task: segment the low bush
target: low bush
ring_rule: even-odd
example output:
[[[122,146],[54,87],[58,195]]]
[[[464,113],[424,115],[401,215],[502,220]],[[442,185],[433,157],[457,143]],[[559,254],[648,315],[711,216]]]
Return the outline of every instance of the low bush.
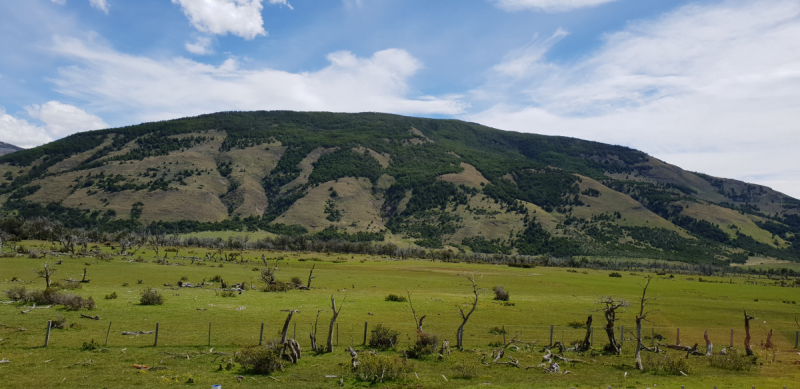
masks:
[[[208,282],[222,282],[223,279],[222,278],[220,275],[216,275],[208,280],[210,281]]]
[[[385,297],[385,301],[398,302],[407,302],[407,298],[406,297],[393,294],[389,294],[389,295]]]
[[[623,276],[618,272],[613,272],[609,274],[609,277],[621,278]]]
[[[95,302],[91,296],[87,298],[77,295],[64,295],[61,304],[64,305],[67,310],[78,310],[82,309],[93,310],[96,306]]]
[[[273,341],[264,346],[254,346],[248,347],[240,351],[235,354],[234,361],[239,364],[245,369],[253,373],[260,374],[271,374],[276,371],[282,371],[284,366],[282,362],[280,349],[277,341]]]
[[[223,291],[218,291],[216,292],[217,296],[224,297],[236,297],[237,293],[237,292],[230,290],[221,290]]]
[[[439,343],[439,339],[437,335],[424,332],[417,333],[417,339],[414,345],[407,353],[410,358],[418,359],[436,353],[436,350]]]
[[[464,361],[456,363],[451,369],[452,373],[452,378],[463,379],[469,380],[478,377],[480,366],[477,362],[473,361]]]
[[[19,301],[32,302],[39,305],[63,305],[66,309],[71,310],[88,309],[90,310],[95,308],[95,302],[92,297],[84,298],[82,296],[63,293],[54,289],[50,289],[29,291],[24,287],[15,287],[6,291],[6,295],[10,300]]]
[[[504,328],[500,327],[494,327],[489,330],[490,335],[491,334],[496,335],[502,335],[506,334],[506,332]]]
[[[413,370],[410,362],[401,358],[377,355],[373,355],[366,353],[359,355],[359,364],[354,368],[354,372],[359,379],[363,381],[376,382],[380,380],[385,381],[401,380],[406,378],[411,374]]]
[[[372,329],[369,341],[369,346],[372,347],[385,350],[392,348],[397,344],[397,339],[401,332],[379,324]]]
[[[708,360],[711,367],[719,368],[728,370],[743,371],[749,371],[755,366],[757,358],[756,356],[748,356],[743,352],[736,348],[728,348],[725,355],[718,354],[710,356]]]
[[[63,289],[72,290],[78,289],[82,289],[82,285],[79,281],[69,280],[70,281],[65,281],[63,285],[62,286]]]
[[[303,282],[300,278],[295,276],[291,278],[290,283],[295,287],[302,286]]]
[[[96,350],[101,348],[101,345],[97,342],[95,342],[93,338],[90,342],[84,342],[80,349],[82,351],[91,351]]]
[[[163,296],[157,291],[153,289],[146,289],[141,292],[140,303],[142,305],[162,305],[164,301]]]
[[[117,293],[116,292],[112,292],[112,293],[105,296],[105,299],[109,300],[112,299],[117,299],[118,297]]]
[[[50,328],[53,329],[66,329],[67,327],[67,321],[65,317],[59,314],[58,315],[56,319],[50,321]]]
[[[493,290],[495,294],[495,300],[504,301],[508,301],[510,297],[508,292],[506,291],[502,285],[498,285],[493,288]]]
[[[677,355],[672,356],[668,355],[660,355],[646,354],[643,361],[644,370],[659,375],[682,375],[682,373],[689,374],[689,364],[687,358]]]
[[[265,286],[261,289],[264,292],[286,292],[292,289],[291,285],[286,283],[285,282],[276,280],[272,283]]]
[[[575,328],[585,328],[587,323],[579,320],[574,320],[572,321],[571,321],[566,324],[568,327]]]

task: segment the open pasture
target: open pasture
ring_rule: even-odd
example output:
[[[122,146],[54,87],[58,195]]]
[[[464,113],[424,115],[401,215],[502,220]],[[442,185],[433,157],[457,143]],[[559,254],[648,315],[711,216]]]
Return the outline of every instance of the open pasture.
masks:
[[[155,264],[153,251],[141,250],[131,257],[116,256],[107,261],[96,257],[67,256],[38,258],[24,256],[0,258],[0,291],[22,286],[42,290],[45,282],[34,273],[48,261],[57,271],[54,280],[81,279],[84,267],[91,282],[68,292],[94,298],[97,308],[70,312],[59,306],[22,313],[31,303],[0,303],[0,360],[11,361],[0,365],[1,387],[160,387],[180,385],[242,387],[338,387],[341,376],[345,386],[370,386],[352,374],[347,346],[364,351],[364,326],[369,330],[380,324],[401,331],[395,350],[379,351],[380,355],[399,356],[415,342],[415,322],[408,303],[385,301],[387,294],[405,296],[409,290],[417,315],[426,315],[424,330],[449,341],[453,353],[440,360],[434,356],[410,362],[414,373],[399,381],[388,381],[374,386],[472,387],[487,384],[498,387],[608,388],[747,387],[794,387],[800,380],[800,355],[795,348],[800,289],[776,286],[775,280],[753,277],[705,277],[624,271],[621,277],[609,277],[609,271],[559,268],[515,268],[497,265],[398,260],[372,256],[313,253],[242,251],[236,262],[207,261],[205,249],[183,248],[167,252],[169,264]],[[650,314],[642,332],[645,337],[663,336],[662,345],[675,343],[676,328],[681,328],[682,345],[703,344],[703,331],[708,330],[716,352],[729,345],[732,328],[735,346],[741,348],[744,340],[743,308],[757,318],[750,323],[758,364],[750,371],[732,371],[710,367],[705,357],[689,357],[687,376],[635,371],[633,367],[635,316],[646,277],[653,277],[648,293]],[[249,373],[235,364],[227,368],[232,353],[258,343],[263,322],[265,340],[279,338],[288,310],[299,310],[289,328],[289,336],[298,339],[305,353],[300,361],[269,377]],[[586,329],[568,327],[571,322],[584,322],[590,313],[594,318],[593,350],[585,353],[567,352],[563,356],[583,362],[561,364],[567,375],[547,373],[538,367],[551,338],[568,345],[583,338]],[[277,279],[287,282],[296,276],[305,284],[314,265],[312,289],[270,293],[252,289],[231,297],[220,296],[216,275],[230,284],[243,282],[258,288],[263,254],[271,267],[278,265]],[[632,304],[618,315],[616,334],[624,329],[622,356],[601,353],[606,341],[598,299],[604,295],[626,300]],[[318,342],[324,346],[331,314],[331,295],[342,310],[333,334],[334,352],[317,355],[309,351],[311,320],[319,313]],[[455,334],[461,320],[458,308],[470,309],[472,286],[464,274],[474,274],[481,292],[477,308],[465,327],[464,352],[455,351]],[[482,356],[500,348],[514,337],[532,346],[506,347],[505,354],[518,360],[523,369],[505,365],[481,365]],[[153,287],[164,296],[164,305],[146,306],[139,303],[140,292]],[[52,329],[48,347],[44,347],[47,321],[66,318],[66,329]],[[510,294],[509,305],[494,300],[492,288],[501,284]],[[758,347],[772,328],[776,352]],[[121,335],[122,331],[153,331],[159,323],[158,347],[154,347],[154,334]],[[196,283],[210,282],[202,288],[177,288],[180,280]],[[458,365],[475,373],[472,379],[458,378]],[[80,351],[83,343],[98,342],[100,350]],[[666,354],[678,358],[686,353],[667,349]],[[22,242],[26,246],[45,246],[44,242]],[[80,315],[99,316],[100,320],[82,319]],[[133,365],[144,365],[158,369],[140,370]],[[116,292],[117,299],[104,298]],[[144,262],[132,261],[140,255]]]

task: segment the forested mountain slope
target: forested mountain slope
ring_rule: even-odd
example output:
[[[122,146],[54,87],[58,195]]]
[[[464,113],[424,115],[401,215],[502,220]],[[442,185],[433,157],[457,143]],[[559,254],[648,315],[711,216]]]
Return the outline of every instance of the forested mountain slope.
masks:
[[[352,114],[281,112],[230,112],[77,134],[45,145],[0,157],[0,200],[3,212],[22,220],[44,215],[72,228],[112,230],[134,229],[183,233],[206,230],[268,231],[273,233],[355,241],[389,241],[426,247],[492,253],[549,254],[557,256],[590,255],[658,258],[706,263],[724,261],[743,263],[751,257],[768,257],[785,260],[800,260],[800,201],[762,186],[685,171],[633,149],[570,138],[508,132],[456,120],[436,120],[375,113]]]

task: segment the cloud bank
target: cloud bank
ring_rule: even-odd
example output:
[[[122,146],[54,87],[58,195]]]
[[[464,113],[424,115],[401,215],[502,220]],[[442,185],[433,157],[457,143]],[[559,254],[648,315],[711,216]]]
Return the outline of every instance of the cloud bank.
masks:
[[[466,119],[508,130],[570,136],[632,146],[688,169],[702,170],[707,173],[744,179],[765,178],[765,172],[787,176],[800,176],[800,170],[793,161],[800,136],[796,123],[800,122],[800,34],[800,3],[792,1],[769,1],[747,2],[732,1],[716,5],[684,7],[654,20],[635,23],[623,30],[606,36],[604,45],[594,53],[574,63],[560,64],[549,62],[542,56],[553,40],[538,42],[517,50],[491,70],[485,85],[472,91],[473,102],[485,106],[484,110],[468,115]],[[777,188],[796,194],[800,193],[800,183],[773,182]]]
[[[534,10],[552,13],[557,12],[564,12],[579,8],[590,7],[612,2],[617,0],[491,0],[499,7],[509,11],[530,10]]]
[[[41,105],[33,105],[26,107],[27,115],[44,123],[42,126],[32,124],[24,119],[17,118],[6,113],[4,109],[0,106],[0,136],[5,142],[26,148],[37,146],[74,133],[105,128],[109,127],[102,119],[74,106],[55,101],[51,101]]]

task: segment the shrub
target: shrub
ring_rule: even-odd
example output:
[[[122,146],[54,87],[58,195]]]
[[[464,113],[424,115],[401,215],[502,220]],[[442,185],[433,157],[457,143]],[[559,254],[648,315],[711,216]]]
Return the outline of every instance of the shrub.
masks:
[[[490,335],[491,334],[496,335],[503,335],[507,333],[504,329],[505,328],[498,327],[494,327],[489,330]]]
[[[435,353],[438,345],[439,344],[439,340],[437,335],[424,332],[417,333],[417,339],[414,345],[408,352],[409,357],[416,359],[421,358],[425,356],[430,355]]]
[[[147,289],[141,292],[140,305],[162,305],[164,301],[163,296],[157,291],[153,289]]]
[[[401,332],[379,324],[371,330],[371,335],[369,341],[369,346],[372,347],[382,349],[389,349],[394,347],[397,343],[397,339]]]
[[[729,370],[743,371],[745,370],[749,371],[756,364],[757,356],[748,356],[737,348],[728,348],[726,351],[726,355],[717,354],[707,358],[711,367],[719,368]]]
[[[92,297],[84,298],[80,296],[76,295],[63,295],[61,304],[64,305],[67,310],[75,310],[86,309],[91,310],[95,308],[96,306],[95,302]]]
[[[389,295],[385,297],[385,301],[398,302],[407,302],[407,298],[403,296],[399,296],[394,294],[389,294]]]
[[[121,285],[124,287],[130,286],[129,285],[129,283],[125,282]]]
[[[82,351],[92,351],[101,348],[101,346],[97,341],[96,343],[93,339],[89,342],[84,342],[80,349]]]
[[[105,296],[105,299],[109,300],[112,299],[117,299],[118,297],[117,293],[116,292],[112,292],[111,294]]]
[[[620,278],[623,276],[618,272],[613,272],[609,274],[609,277],[613,277]]]
[[[682,356],[658,355],[646,354],[643,363],[644,370],[660,375],[681,375],[681,373],[689,373],[689,367],[688,360]]]
[[[70,290],[80,289],[82,288],[82,284],[78,281],[68,280],[70,281],[65,281],[65,283],[61,286],[65,289]]]
[[[137,282],[137,284],[143,284],[143,280],[142,279],[138,279]]]
[[[363,353],[359,358],[359,363],[354,370],[358,378],[364,381],[369,381],[374,382],[382,379],[383,381],[400,380],[405,379],[412,371],[412,366],[408,361],[397,357],[392,357]]]
[[[477,377],[480,366],[477,362],[471,361],[463,361],[455,364],[451,369],[453,378],[466,379],[472,379]]]
[[[508,301],[510,297],[508,292],[506,291],[502,285],[498,285],[493,288],[493,290],[495,294],[495,300],[504,301]]]
[[[295,276],[296,277],[292,277],[290,283],[294,285],[295,286],[302,286],[303,282],[300,278]]]
[[[247,370],[257,374],[271,374],[276,371],[283,371],[283,364],[281,360],[281,353],[277,341],[273,341],[264,346],[254,346],[248,347],[236,353],[234,360]]]
[[[222,277],[220,275],[216,275],[209,280],[211,282],[222,282]]]
[[[574,320],[570,322],[569,321],[566,325],[569,327],[574,328],[584,328],[586,327],[586,323],[582,321],[578,320]]]
[[[286,282],[276,280],[272,283],[265,286],[262,289],[263,292],[286,292],[290,290],[291,288],[290,284],[284,283]]]
[[[225,290],[221,291],[217,291],[216,294],[221,297],[236,297],[237,293],[237,292],[230,290]]]
[[[16,301],[25,300],[28,293],[26,287],[22,286],[17,287],[13,287],[10,289],[5,291],[7,297],[11,300]]]
[[[51,320],[50,327],[52,329],[66,329],[67,327],[67,321],[65,317],[59,314],[58,314],[57,318],[53,320]]]

